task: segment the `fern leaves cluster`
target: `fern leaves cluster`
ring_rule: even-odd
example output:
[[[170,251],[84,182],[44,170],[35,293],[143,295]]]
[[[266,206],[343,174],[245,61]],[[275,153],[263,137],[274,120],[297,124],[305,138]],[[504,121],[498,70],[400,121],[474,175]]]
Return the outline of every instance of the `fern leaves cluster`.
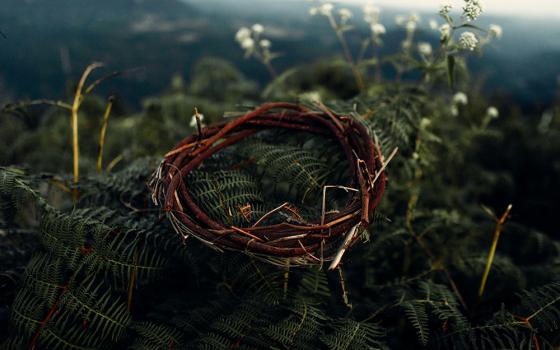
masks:
[[[463,160],[455,161],[448,151],[450,141],[442,142],[432,132],[425,119],[437,117],[438,111],[430,107],[423,92],[404,88],[370,97],[364,96],[349,103],[332,103],[332,109],[363,121],[386,155],[398,146],[401,151],[388,171],[389,190],[381,208],[390,218],[378,221],[368,233],[369,242],[347,251],[341,271],[270,266],[240,254],[211,252],[194,240],[179,241],[157,208],[152,207],[146,183],[158,160],[140,159],[121,171],[83,178],[77,188],[81,196],[78,202],[50,200],[49,194],[64,181],[47,174],[34,176],[15,168],[0,168],[0,236],[15,227],[30,226],[29,235],[41,243],[19,281],[19,288],[10,307],[9,337],[1,344],[4,349],[231,349],[374,349],[397,348],[488,349],[552,349],[560,343],[560,286],[557,281],[559,244],[553,237],[507,222],[483,298],[476,296],[493,226],[480,213],[475,181],[487,181],[478,177],[466,187],[447,178],[454,171],[462,171]],[[215,220],[234,226],[250,225],[281,203],[289,202],[301,221],[319,217],[321,189],[325,185],[346,185],[348,164],[337,143],[299,133],[265,131],[214,156],[186,178],[187,190],[199,207]],[[327,198],[329,211],[346,200],[348,194],[332,191]],[[433,177],[433,159],[446,163],[445,176]],[[280,212],[273,220],[295,220],[296,215]],[[460,139],[455,145],[465,146],[470,139]],[[348,297],[353,307],[349,309],[344,299]],[[448,158],[435,157],[439,151]]]
[[[197,171],[190,174],[187,181],[191,195],[199,205],[210,217],[219,222],[237,226],[246,225],[255,221],[266,213],[264,199],[254,178],[250,175],[241,171],[217,171],[212,173],[200,171]]]

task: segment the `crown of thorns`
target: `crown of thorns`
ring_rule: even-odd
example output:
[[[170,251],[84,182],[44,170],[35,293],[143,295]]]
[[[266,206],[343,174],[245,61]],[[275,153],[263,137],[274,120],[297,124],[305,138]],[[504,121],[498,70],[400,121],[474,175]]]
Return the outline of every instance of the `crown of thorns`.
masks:
[[[200,128],[197,133],[183,139],[164,157],[151,182],[154,202],[163,208],[174,229],[183,239],[193,236],[214,248],[236,250],[260,257],[272,263],[285,264],[287,258],[294,265],[331,263],[330,268],[336,267],[345,251],[358,240],[363,229],[367,228],[375,210],[383,195],[385,187],[384,169],[389,160],[385,161],[379,148],[373,141],[366,128],[360,121],[344,115],[337,115],[322,105],[319,111],[293,103],[268,103],[234,120]],[[323,186],[323,197],[322,216],[306,224],[285,222],[268,225],[263,224],[266,218],[285,207],[287,203],[268,212],[249,227],[229,226],[214,220],[196,204],[188,190],[187,175],[196,169],[207,159],[221,150],[259,132],[277,128],[295,130],[331,137],[338,141],[346,157],[355,188],[339,186]],[[351,191],[352,197],[344,208],[335,212],[325,212],[325,192],[329,188],[336,187]]]

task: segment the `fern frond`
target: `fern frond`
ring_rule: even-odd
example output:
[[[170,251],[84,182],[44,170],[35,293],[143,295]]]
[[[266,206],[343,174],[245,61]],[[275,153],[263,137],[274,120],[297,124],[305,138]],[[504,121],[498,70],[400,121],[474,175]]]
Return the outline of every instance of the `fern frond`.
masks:
[[[246,173],[241,171],[218,171],[210,173],[201,171],[196,171],[188,175],[187,186],[196,202],[209,216],[215,220],[229,225],[244,226],[253,223],[266,213],[263,198],[256,181],[253,177]],[[245,212],[242,208],[248,205],[248,207]]]
[[[523,292],[519,296],[521,302],[521,311],[524,318],[534,327],[540,331],[556,331],[560,329],[560,282],[555,282]]]
[[[69,314],[87,322],[89,331],[103,338],[108,338],[114,341],[118,340],[127,328],[130,321],[130,315],[126,304],[123,300],[116,298],[110,286],[105,283],[99,283],[94,277],[88,277],[85,281],[69,286],[68,291],[64,294],[61,304]]]
[[[24,278],[24,285],[26,289],[30,290],[39,298],[46,301],[47,305],[53,305],[58,297],[65,282],[65,271],[62,260],[52,257],[47,254],[39,253],[33,257],[26,268]]]
[[[312,296],[319,297],[328,297],[332,294],[328,282],[327,275],[325,271],[318,268],[311,267],[303,271],[301,279],[301,287],[304,292]]]
[[[426,308],[426,304],[416,301],[410,301],[402,304],[407,318],[412,325],[416,331],[420,344],[424,346],[428,345],[429,337],[429,321],[428,314]]]
[[[329,327],[332,328],[332,333],[321,337],[322,342],[330,349],[333,350],[386,349],[387,347],[383,340],[386,334],[385,330],[379,325],[364,322],[360,322],[350,319],[339,319],[330,324]]]
[[[140,322],[133,325],[132,328],[137,332],[138,336],[132,349],[139,350],[154,350],[174,348],[181,345],[183,340],[181,331],[166,325],[160,324],[156,324],[152,322]]]

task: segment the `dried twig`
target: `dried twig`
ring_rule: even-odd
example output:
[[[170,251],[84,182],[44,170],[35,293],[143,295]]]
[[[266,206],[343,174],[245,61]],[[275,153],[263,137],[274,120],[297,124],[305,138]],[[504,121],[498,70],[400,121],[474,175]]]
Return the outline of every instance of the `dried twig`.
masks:
[[[345,239],[343,243],[340,247],[335,256],[328,269],[331,270],[336,269],[339,264],[342,258],[342,257],[350,245],[350,244],[353,240],[356,234],[359,225],[356,225],[348,232]]]
[[[497,246],[502,230],[503,226],[507,219],[512,208],[512,204],[509,204],[504,212],[500,218],[497,218],[494,214],[493,216],[496,222],[496,226],[492,243],[487,260],[485,268],[481,281],[478,293],[479,298],[483,295],[487,280],[493,261]]]

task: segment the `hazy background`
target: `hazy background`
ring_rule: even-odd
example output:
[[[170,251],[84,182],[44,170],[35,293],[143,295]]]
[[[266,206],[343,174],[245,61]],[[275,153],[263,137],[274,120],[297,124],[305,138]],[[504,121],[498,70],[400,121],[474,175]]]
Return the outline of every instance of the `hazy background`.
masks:
[[[233,37],[239,26],[260,22],[267,28],[265,35],[273,42],[273,50],[283,55],[274,63],[279,71],[297,64],[311,62],[338,54],[339,47],[324,18],[308,16],[308,10],[313,4],[307,1],[235,0],[25,0],[3,0],[0,9],[0,29],[7,38],[0,38],[0,103],[14,99],[46,97],[50,98],[65,97],[87,63],[94,61],[106,62],[109,70],[123,70],[138,67],[143,69],[105,84],[100,93],[115,93],[128,108],[136,109],[144,97],[160,93],[165,90],[174,74],[179,74],[187,79],[195,63],[203,56],[217,56],[230,60],[249,77],[263,84],[268,78],[266,71],[254,60],[245,60]],[[560,77],[560,1],[524,1],[486,0],[487,11],[478,22],[483,27],[496,22],[504,27],[504,38],[486,50],[482,57],[469,60],[477,78],[474,84],[483,84],[488,94],[514,98],[523,108],[539,110],[550,104],[557,96]],[[410,8],[422,16],[419,38],[437,43],[437,33],[428,28],[428,19],[437,19],[438,1],[386,0],[377,2],[382,8],[381,22],[388,27],[384,52],[396,51],[404,33],[394,25],[394,15],[410,13]],[[363,24],[359,1],[348,0],[343,5],[352,8],[357,29],[349,38],[354,47],[359,47],[360,34],[365,34],[367,29]],[[462,1],[455,0],[455,11],[460,9]]]
[[[496,15],[514,15],[538,17],[553,17],[560,18],[560,2],[553,0],[536,0],[532,1],[520,0],[484,0],[483,5],[486,13]],[[402,0],[378,0],[374,2],[380,6],[390,6],[398,8],[423,10],[429,12],[438,7],[443,3],[452,5],[454,9],[459,9],[463,6],[464,0],[424,0],[420,1]],[[339,0],[338,3],[363,4],[368,0]],[[274,1],[279,2],[276,0],[260,0],[263,2],[270,2]]]

